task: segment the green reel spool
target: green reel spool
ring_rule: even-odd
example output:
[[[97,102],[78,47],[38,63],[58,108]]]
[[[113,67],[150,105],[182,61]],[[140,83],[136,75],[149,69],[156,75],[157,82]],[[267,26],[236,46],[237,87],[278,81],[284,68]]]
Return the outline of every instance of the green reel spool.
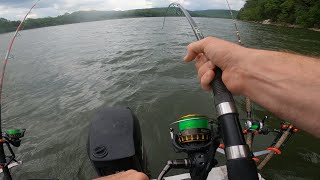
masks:
[[[20,130],[22,129],[9,129],[11,130],[7,130],[6,133],[8,137],[14,139],[18,139],[24,136],[25,129],[24,131],[24,129]]]
[[[208,117],[196,114],[192,114],[184,116],[180,118],[179,117],[178,124],[179,130],[182,131],[189,129],[197,129],[199,128],[204,129],[208,129],[209,125],[209,121]]]
[[[19,129],[9,129],[11,130],[7,130],[6,133],[9,135],[21,134],[21,130]]]

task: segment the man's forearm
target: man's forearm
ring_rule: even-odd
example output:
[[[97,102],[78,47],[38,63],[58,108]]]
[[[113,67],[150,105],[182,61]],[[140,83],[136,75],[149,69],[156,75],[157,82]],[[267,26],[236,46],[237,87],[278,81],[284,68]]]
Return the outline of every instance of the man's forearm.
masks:
[[[213,66],[208,63],[209,61],[223,70],[222,80],[228,89],[234,94],[238,94],[245,95],[277,116],[285,120],[290,121],[299,127],[310,133],[320,137],[320,59],[313,58],[286,53],[251,49],[245,48],[223,40],[212,37],[209,37],[204,39],[190,44],[187,48],[188,52],[184,60],[188,62],[196,58],[196,67],[202,88],[206,90],[210,89],[210,83],[214,78]],[[200,54],[204,54],[206,58],[197,58]]]
[[[320,123],[316,123],[320,118],[320,60],[312,58],[285,53],[260,50],[249,50],[248,56],[248,60],[243,66],[244,71],[243,80],[243,94],[264,107],[268,110],[284,120],[288,120],[305,130],[320,137]]]

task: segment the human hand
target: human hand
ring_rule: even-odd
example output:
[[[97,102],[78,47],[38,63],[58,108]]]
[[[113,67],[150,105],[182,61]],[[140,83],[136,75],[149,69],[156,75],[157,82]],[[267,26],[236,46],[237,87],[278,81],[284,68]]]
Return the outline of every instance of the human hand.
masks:
[[[228,89],[234,94],[242,94],[243,89],[241,85],[242,83],[243,77],[245,74],[245,64],[248,60],[248,54],[250,54],[250,49],[245,48],[236,44],[212,37],[209,37],[202,40],[189,44],[187,48],[187,54],[184,59],[187,63],[195,59],[196,63],[195,65],[197,69],[200,82],[202,89],[207,90],[211,90],[210,84],[214,77],[214,68],[217,66],[221,68],[223,72],[222,79]]]
[[[95,179],[96,180],[149,180],[148,176],[147,176],[143,173],[135,171],[136,170],[127,170],[129,171],[119,172],[119,173],[107,176]]]

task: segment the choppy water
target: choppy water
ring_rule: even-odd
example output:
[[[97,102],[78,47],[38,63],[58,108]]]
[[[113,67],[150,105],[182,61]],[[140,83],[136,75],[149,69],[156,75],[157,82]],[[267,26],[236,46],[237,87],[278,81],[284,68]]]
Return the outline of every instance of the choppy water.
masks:
[[[168,18],[165,29],[161,30],[162,18],[138,18],[93,22],[52,27],[22,31],[13,48],[14,59],[10,59],[5,80],[3,116],[3,127],[7,129],[16,127],[28,129],[21,148],[16,150],[18,157],[24,161],[24,165],[12,169],[15,179],[39,178],[80,179],[89,179],[96,176],[87,157],[86,150],[87,131],[90,120],[99,107],[108,106],[129,106],[137,115],[140,120],[145,147],[149,160],[149,168],[153,177],[157,176],[167,159],[176,157],[169,142],[168,125],[182,115],[190,113],[197,113],[213,116],[212,99],[210,94],[203,92],[200,88],[193,65],[182,62],[186,45],[195,39],[185,18]],[[282,155],[275,157],[261,173],[269,179],[319,179],[320,161],[320,141],[304,132],[299,132]],[[239,26],[244,44],[250,47],[280,50],[288,50],[303,54],[320,56],[320,33],[305,30],[291,29],[239,22]],[[195,18],[206,36],[215,36],[231,41],[236,41],[232,20],[219,19]],[[0,56],[4,57],[5,50],[12,33],[0,35]],[[257,138],[256,145],[257,149],[265,148],[273,138],[271,134],[262,138]],[[240,97],[236,99],[241,113],[241,117],[245,117],[244,111],[244,99]],[[280,121],[273,117],[267,126],[278,127]],[[267,112],[257,107],[255,116],[262,118]],[[217,159],[223,164],[224,157],[218,154]]]

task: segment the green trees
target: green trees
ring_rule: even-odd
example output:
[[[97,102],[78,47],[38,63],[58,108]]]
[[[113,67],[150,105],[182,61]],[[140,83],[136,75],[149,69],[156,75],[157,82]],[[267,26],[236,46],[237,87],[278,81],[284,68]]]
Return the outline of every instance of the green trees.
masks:
[[[296,12],[298,16],[296,20],[297,23],[300,24],[305,27],[320,27],[320,1],[314,0],[307,0],[304,2],[300,3],[297,9],[297,12]]]
[[[66,13],[62,15],[55,17],[50,17],[35,19],[27,19],[24,25],[24,29],[28,29],[44,27],[51,26],[67,24],[84,22],[104,20],[111,19],[125,18],[136,17],[160,17],[164,16],[165,12],[166,12],[167,8],[152,8],[150,9],[139,9],[124,11],[79,11],[71,13]],[[230,18],[229,10],[205,10],[203,11],[190,11],[191,16],[202,17],[228,18]],[[0,33],[14,31],[17,27],[21,21],[9,21],[0,17]],[[175,10],[170,10],[168,16],[177,16],[174,11]],[[234,14],[237,15],[237,11],[233,11]]]
[[[244,6],[240,11],[238,15],[241,20],[258,21],[263,21],[261,20],[269,19],[274,22],[283,23],[295,24],[299,25],[303,27],[311,27],[320,28],[320,0],[247,0]]]
[[[15,30],[18,26],[20,23],[20,21],[9,21],[3,18],[0,18],[0,33],[8,32],[12,31],[16,31]]]

